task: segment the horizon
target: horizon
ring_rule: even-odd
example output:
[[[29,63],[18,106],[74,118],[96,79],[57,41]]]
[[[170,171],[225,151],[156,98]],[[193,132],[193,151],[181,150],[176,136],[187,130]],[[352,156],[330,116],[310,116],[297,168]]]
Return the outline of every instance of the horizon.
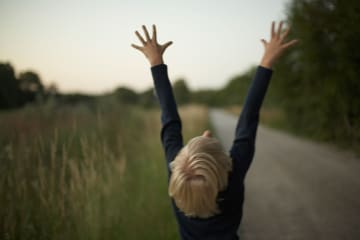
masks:
[[[218,89],[226,85],[231,78],[242,73],[260,61],[263,49],[260,38],[268,39],[271,21],[285,20],[285,11],[288,0],[278,0],[272,3],[246,0],[241,1],[229,0],[220,4],[215,1],[207,1],[172,3],[160,0],[150,2],[142,1],[73,1],[52,2],[43,0],[33,1],[8,0],[0,2],[0,33],[3,37],[0,41],[0,62],[9,62],[14,68],[17,77],[20,72],[33,71],[39,75],[44,85],[55,83],[61,93],[82,93],[96,95],[110,92],[119,87],[128,87],[139,93],[153,86],[149,65],[142,54],[131,47],[131,43],[140,44],[134,33],[136,29],[142,34],[141,25],[146,25],[150,30],[153,23],[157,26],[159,43],[173,41],[173,45],[165,51],[164,60],[168,67],[171,82],[184,78],[190,90],[207,89]]]

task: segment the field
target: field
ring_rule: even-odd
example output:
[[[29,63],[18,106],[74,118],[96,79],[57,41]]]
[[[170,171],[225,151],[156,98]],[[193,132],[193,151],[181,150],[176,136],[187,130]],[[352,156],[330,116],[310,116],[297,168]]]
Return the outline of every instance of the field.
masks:
[[[81,105],[68,107],[50,105],[44,106],[30,106],[20,110],[0,113],[0,205],[0,239],[159,239],[178,239],[176,223],[171,211],[170,201],[167,195],[167,189],[165,163],[160,141],[160,114],[158,109],[148,110],[136,107],[118,105],[88,106]],[[183,120],[183,133],[185,142],[190,138],[200,134],[209,126],[207,118],[207,109],[200,106],[186,106],[179,109]]]

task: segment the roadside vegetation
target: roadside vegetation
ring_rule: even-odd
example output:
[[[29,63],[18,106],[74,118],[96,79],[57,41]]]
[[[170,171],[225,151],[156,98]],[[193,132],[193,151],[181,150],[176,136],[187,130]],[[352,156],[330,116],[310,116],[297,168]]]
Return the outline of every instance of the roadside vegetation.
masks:
[[[85,105],[55,107],[45,106],[30,106],[20,110],[0,113],[0,144],[1,149],[0,156],[0,239],[174,239],[178,236],[176,224],[171,211],[170,200],[167,194],[167,180],[164,157],[160,142],[160,114],[158,109],[146,109],[126,105],[98,106],[93,109]],[[180,112],[184,122],[184,141],[199,134],[207,125],[207,109],[200,106],[181,107]]]
[[[32,71],[16,72],[11,63],[3,62],[0,66],[0,233],[0,239],[135,239],[178,239],[176,226],[167,194],[167,187],[164,155],[160,143],[160,114],[153,87],[139,92],[122,86],[101,95],[92,95],[81,93],[60,93],[56,85],[45,86],[39,74]],[[263,107],[260,120],[263,124],[321,141],[325,141],[360,154],[360,70],[359,66],[360,52],[360,1],[345,2],[337,0],[294,0],[287,3],[286,20],[292,28],[289,38],[300,40],[299,44],[274,67],[274,74]],[[185,78],[173,81],[173,88],[183,121],[185,141],[210,127],[207,117],[207,107],[226,108],[238,115],[256,67],[251,65],[248,70],[230,78],[221,89],[189,90]]]

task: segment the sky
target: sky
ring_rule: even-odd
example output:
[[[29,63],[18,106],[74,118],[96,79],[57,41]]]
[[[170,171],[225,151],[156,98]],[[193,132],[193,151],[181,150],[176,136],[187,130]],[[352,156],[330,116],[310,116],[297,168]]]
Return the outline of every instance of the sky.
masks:
[[[161,44],[170,41],[174,41],[164,54],[164,61],[168,66],[169,76],[172,83],[180,78],[184,79],[192,90],[223,87],[231,77],[242,73],[252,66],[259,63],[263,52],[263,47],[260,41],[261,38],[269,39],[271,21],[285,20],[286,3],[290,0],[273,0],[269,1],[257,0],[187,0],[177,1],[165,0],[64,0],[60,1],[50,0],[0,0],[0,62],[10,62],[18,75],[22,71],[32,71],[37,72],[45,85],[55,83],[61,92],[78,92],[99,94],[111,91],[120,86],[129,87],[137,91],[146,90],[153,85],[149,64],[144,56],[138,51],[131,47],[131,43],[141,44],[134,33],[135,29],[142,33],[141,25],[146,25],[150,30],[152,24],[156,24],[158,40]]]

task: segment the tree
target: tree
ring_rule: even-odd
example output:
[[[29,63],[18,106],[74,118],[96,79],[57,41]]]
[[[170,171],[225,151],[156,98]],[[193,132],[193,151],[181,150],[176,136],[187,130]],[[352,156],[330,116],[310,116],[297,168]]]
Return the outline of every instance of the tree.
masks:
[[[0,92],[0,109],[8,109],[17,107],[21,105],[20,92],[15,76],[15,72],[12,66],[8,63],[0,63],[0,85],[1,83]]]
[[[46,87],[45,88],[46,95],[51,96],[56,96],[59,92],[59,91],[58,87],[56,83],[51,83]]]
[[[360,144],[360,101],[359,97],[360,91],[360,70],[359,66],[360,60],[360,13],[360,1],[322,0],[294,0],[288,6],[287,14],[288,20],[292,27],[291,38],[300,38],[300,44],[287,54],[276,67],[276,87],[283,98],[283,102],[290,124],[294,128],[322,139],[328,139],[346,142],[351,141],[355,144]]]
[[[118,100],[123,103],[132,104],[136,104],[138,101],[138,96],[136,92],[129,88],[125,87],[120,87],[115,90],[115,94]]]
[[[158,105],[158,99],[157,101],[155,91],[153,87],[152,87],[148,89],[139,94],[139,104],[147,108],[153,107]]]
[[[173,87],[174,94],[177,102],[180,105],[188,103],[190,100],[190,91],[184,79],[178,79],[178,80],[174,82]]]
[[[223,105],[236,104],[242,104],[245,100],[246,95],[250,86],[250,84],[256,69],[256,67],[252,66],[244,73],[243,74],[232,77],[225,87],[221,90],[217,97],[218,101],[222,103]]]
[[[220,90],[208,89],[200,89],[202,90],[198,90],[191,92],[191,101],[193,101],[193,102],[207,105],[212,106],[218,106],[220,102],[216,101],[215,97],[219,91]]]
[[[18,84],[21,91],[25,102],[30,102],[36,100],[42,100],[44,97],[44,87],[38,74],[34,72],[30,71],[25,71],[27,72],[24,72],[19,75]]]

